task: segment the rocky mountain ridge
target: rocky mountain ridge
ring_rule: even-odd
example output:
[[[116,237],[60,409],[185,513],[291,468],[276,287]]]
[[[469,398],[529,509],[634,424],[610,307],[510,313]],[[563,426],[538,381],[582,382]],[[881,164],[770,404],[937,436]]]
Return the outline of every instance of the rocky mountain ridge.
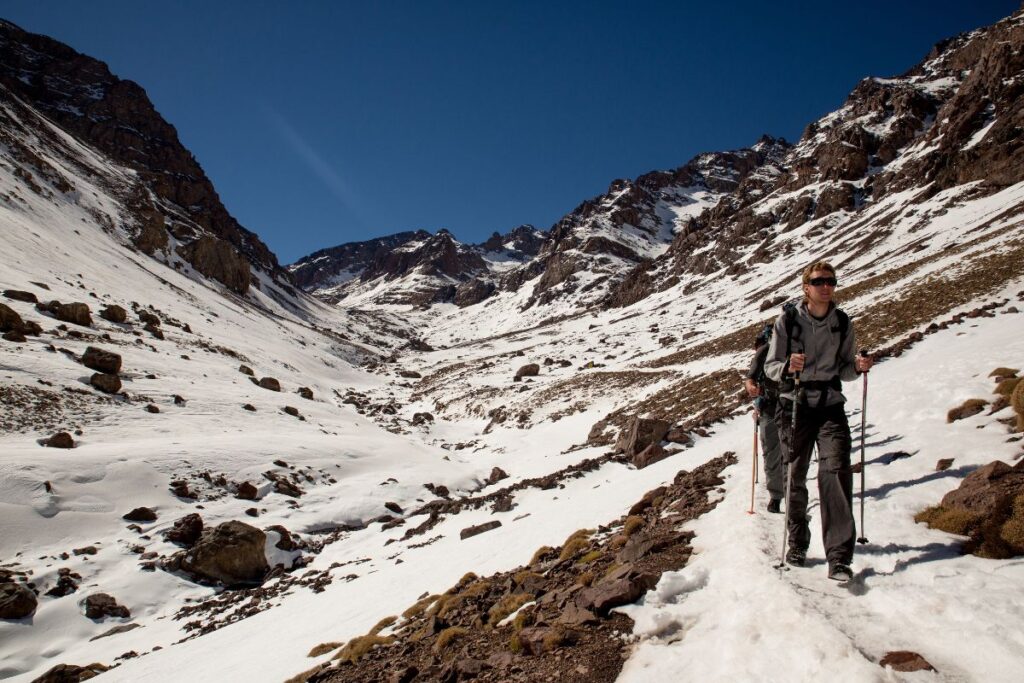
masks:
[[[112,161],[135,172],[134,177],[123,176],[121,185],[114,189],[128,211],[123,226],[138,249],[149,254],[175,252],[205,277],[213,278],[235,292],[245,294],[252,282],[250,265],[278,280],[285,276],[274,254],[255,234],[242,227],[224,207],[214,187],[191,152],[180,143],[175,128],[158,113],[139,84],[115,77],[105,64],[48,37],[27,32],[10,22],[0,20],[0,92],[7,106],[17,109],[28,107]],[[12,148],[26,181],[50,183],[59,194],[74,192],[74,187],[35,151],[29,150],[21,139],[25,130],[6,118],[2,140]],[[47,132],[47,126],[40,121],[30,126],[37,136],[48,138],[57,156],[66,146]]]

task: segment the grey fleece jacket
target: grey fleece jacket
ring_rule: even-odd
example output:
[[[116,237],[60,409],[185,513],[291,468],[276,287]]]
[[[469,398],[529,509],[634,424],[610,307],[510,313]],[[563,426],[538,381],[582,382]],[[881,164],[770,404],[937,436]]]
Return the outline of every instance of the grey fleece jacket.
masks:
[[[819,381],[826,382],[837,376],[843,381],[854,381],[859,375],[855,366],[855,338],[852,320],[840,349],[840,325],[835,306],[831,306],[825,317],[820,320],[813,317],[806,308],[806,304],[802,303],[798,306],[794,322],[800,331],[794,330],[794,339],[790,345],[790,353],[803,352],[806,356],[805,366],[800,375],[802,381]],[[765,364],[765,373],[772,381],[781,382],[788,374],[786,315],[783,311],[776,320]],[[824,403],[819,403],[821,396],[819,389],[806,389],[806,402],[810,406],[831,405],[845,402],[846,398],[841,392],[831,388],[823,388],[826,393]],[[783,397],[793,401],[793,391],[779,393]]]

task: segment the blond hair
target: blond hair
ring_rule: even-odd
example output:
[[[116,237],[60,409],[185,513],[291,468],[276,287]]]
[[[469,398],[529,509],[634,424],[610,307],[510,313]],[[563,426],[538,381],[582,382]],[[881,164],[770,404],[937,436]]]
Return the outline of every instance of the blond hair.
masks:
[[[823,271],[831,273],[833,277],[836,277],[836,268],[828,262],[823,260],[819,260],[806,267],[802,273],[802,285],[808,285],[812,277],[812,273],[816,271]],[[803,299],[803,303],[808,303],[808,298],[805,292]],[[836,304],[836,298],[833,293],[832,303]]]

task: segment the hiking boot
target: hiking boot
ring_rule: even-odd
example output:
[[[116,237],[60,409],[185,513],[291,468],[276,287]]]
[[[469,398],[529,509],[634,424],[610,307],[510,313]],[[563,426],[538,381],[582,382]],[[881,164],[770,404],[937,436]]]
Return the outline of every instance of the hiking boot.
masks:
[[[767,506],[767,511],[770,513],[781,513],[781,499],[776,498],[772,498]]]
[[[803,550],[792,548],[786,554],[785,562],[787,564],[799,567],[804,567],[806,560],[806,552]]]
[[[849,582],[853,577],[853,572],[849,565],[839,562],[829,562],[829,568],[828,577],[833,580],[840,582]]]

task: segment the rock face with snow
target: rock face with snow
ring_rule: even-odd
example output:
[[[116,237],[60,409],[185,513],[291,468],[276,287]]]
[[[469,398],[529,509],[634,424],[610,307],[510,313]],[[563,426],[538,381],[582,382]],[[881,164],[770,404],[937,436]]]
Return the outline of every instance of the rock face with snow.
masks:
[[[227,212],[208,178],[191,153],[180,144],[175,128],[160,116],[139,84],[114,77],[105,64],[48,37],[29,33],[9,22],[0,21],[0,81],[9,109],[30,120],[34,117],[21,102],[27,102],[52,122],[138,174],[138,182],[127,182],[118,190],[131,210],[135,225],[130,228],[139,249],[146,253],[160,252],[171,240],[182,246],[179,252],[201,272],[241,294],[249,287],[248,264],[281,277],[276,257],[256,235],[246,230]],[[31,150],[13,133],[10,114],[0,114],[0,140],[14,148],[25,183],[39,192],[74,192],[73,181]],[[41,120],[36,130],[57,142]]]
[[[453,302],[461,306],[472,305],[488,297],[495,289],[497,280],[502,273],[536,255],[544,235],[530,226],[521,226],[505,235],[496,234],[480,245],[463,245],[449,232],[443,229],[432,235],[425,231],[406,232],[363,242],[350,243],[319,251],[296,262],[289,269],[299,287],[333,302],[372,292],[372,300],[381,303],[398,303],[420,305],[442,302]]]

